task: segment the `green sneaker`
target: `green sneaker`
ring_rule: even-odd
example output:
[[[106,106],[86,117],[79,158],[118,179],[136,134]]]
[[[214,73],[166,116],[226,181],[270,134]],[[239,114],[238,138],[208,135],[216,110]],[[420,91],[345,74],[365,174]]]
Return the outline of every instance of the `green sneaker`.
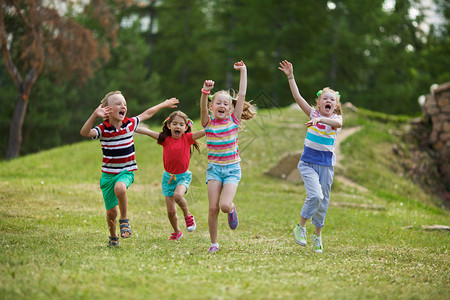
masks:
[[[293,233],[294,239],[296,243],[302,246],[306,246],[307,245],[306,236],[306,229],[305,227],[301,227],[298,223],[297,226],[294,228]]]
[[[313,241],[313,250],[317,253],[322,253],[323,251],[323,247],[321,239],[321,236],[316,236],[314,233],[312,237]]]

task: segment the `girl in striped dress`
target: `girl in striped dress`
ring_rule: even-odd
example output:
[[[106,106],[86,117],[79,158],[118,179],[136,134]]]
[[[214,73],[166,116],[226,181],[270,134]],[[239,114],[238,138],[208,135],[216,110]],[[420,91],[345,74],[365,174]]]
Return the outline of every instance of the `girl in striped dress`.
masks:
[[[219,245],[217,240],[218,222],[218,217],[220,210],[227,214],[229,227],[233,230],[236,229],[239,223],[234,198],[236,194],[241,175],[240,160],[238,146],[238,130],[241,119],[248,120],[254,117],[255,114],[250,110],[251,106],[245,99],[247,84],[247,70],[245,64],[241,61],[234,64],[234,69],[240,71],[240,79],[239,90],[237,98],[232,96],[229,91],[218,91],[211,98],[209,105],[210,115],[208,111],[208,101],[210,92],[214,86],[214,81],[210,80],[206,80],[201,91],[201,122],[206,132],[208,156],[208,163],[206,181],[208,188],[209,207],[208,224],[211,242],[211,245],[208,251],[212,253],[219,250]]]
[[[333,181],[336,158],[334,151],[337,134],[341,129],[343,122],[339,92],[333,90],[327,87],[317,93],[317,108],[311,107],[301,95],[296,84],[293,73],[293,67],[291,63],[285,60],[280,63],[279,69],[286,74],[293,97],[299,106],[310,119],[310,120],[304,124],[308,127],[304,144],[304,148],[298,166],[307,193],[307,197],[300,213],[300,220],[293,232],[295,242],[302,246],[307,246],[305,225],[309,218],[315,227],[315,233],[312,237],[313,243],[313,250],[318,253],[323,253],[323,248],[321,234],[330,199],[330,192]]]

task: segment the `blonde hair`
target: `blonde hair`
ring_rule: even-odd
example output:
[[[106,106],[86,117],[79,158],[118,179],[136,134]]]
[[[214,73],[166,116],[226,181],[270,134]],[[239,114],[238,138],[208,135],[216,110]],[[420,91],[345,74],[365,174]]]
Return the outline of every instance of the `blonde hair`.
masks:
[[[220,90],[215,93],[209,98],[211,102],[212,103],[213,103],[217,96],[220,95],[224,95],[228,96],[228,98],[233,107],[234,108],[236,104],[236,92],[233,90],[224,90]],[[256,113],[253,109],[252,111],[253,106],[251,103],[244,100],[243,111],[242,109],[241,119],[244,120],[249,120],[255,117]]]
[[[106,94],[101,101],[102,108],[103,107],[109,106],[108,105],[108,98],[113,95],[117,94],[121,94],[122,95],[121,91],[116,90],[118,91],[113,91]]]
[[[329,92],[333,93],[336,97],[336,107],[333,112],[334,113],[342,116],[342,112],[340,98],[341,98],[339,92],[334,90],[329,87],[325,87],[317,93],[318,98],[317,96],[316,103],[317,103],[320,101],[323,94],[323,93],[328,92]]]

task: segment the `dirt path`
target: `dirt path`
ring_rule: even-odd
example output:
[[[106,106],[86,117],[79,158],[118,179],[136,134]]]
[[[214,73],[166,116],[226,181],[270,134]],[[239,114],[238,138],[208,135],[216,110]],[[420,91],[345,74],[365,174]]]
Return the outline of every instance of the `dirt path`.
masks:
[[[335,152],[337,159],[336,163],[336,167],[342,167],[340,164],[341,159],[343,158],[340,149],[340,144],[349,136],[355,133],[361,129],[360,125],[356,127],[346,128],[342,129],[338,136],[335,147]]]
[[[335,168],[339,168],[342,169],[343,167],[340,163],[340,161],[344,158],[340,150],[340,145],[346,138],[355,133],[359,131],[362,128],[359,126],[355,127],[353,127],[346,129],[342,129],[338,136],[338,138],[335,147],[335,152],[337,159],[336,163]],[[361,186],[347,178],[341,175],[337,171],[337,175],[335,172],[335,178],[346,185],[354,188],[362,192],[366,192],[368,188]]]

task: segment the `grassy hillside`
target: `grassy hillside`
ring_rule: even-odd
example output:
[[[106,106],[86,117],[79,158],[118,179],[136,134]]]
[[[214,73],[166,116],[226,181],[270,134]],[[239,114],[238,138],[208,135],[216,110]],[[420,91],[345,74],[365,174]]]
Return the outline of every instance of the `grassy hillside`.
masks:
[[[129,214],[133,232],[132,238],[122,241],[119,249],[106,249],[108,233],[103,202],[98,183],[100,177],[101,151],[98,141],[88,141],[0,163],[0,299],[104,299],[108,297],[132,299],[300,299],[447,299],[450,291],[449,231],[423,231],[422,225],[450,225],[450,211],[441,208],[435,198],[401,175],[391,150],[393,144],[399,142],[405,119],[364,113],[345,112],[345,127],[360,125],[362,129],[341,143],[341,167],[336,169],[330,207],[323,232],[324,254],[314,254],[309,243],[307,247],[301,248],[293,242],[292,230],[298,221],[301,207],[306,196],[303,185],[263,175],[286,152],[301,150],[305,134],[305,116],[299,111],[284,109],[260,111],[257,118],[247,123],[246,131],[239,133],[243,175],[236,199],[240,221],[237,231],[229,230],[224,213],[219,216],[219,234],[220,252],[208,254],[209,240],[207,221],[208,203],[205,183],[206,149],[192,157],[190,170],[194,173],[187,199],[191,210],[197,219],[197,230],[188,234],[178,243],[168,241],[171,230],[166,214],[165,202],[160,190],[160,178],[162,171],[162,149],[151,138],[135,136],[138,167],[135,182],[129,189]],[[308,236],[314,228],[308,223]]]

